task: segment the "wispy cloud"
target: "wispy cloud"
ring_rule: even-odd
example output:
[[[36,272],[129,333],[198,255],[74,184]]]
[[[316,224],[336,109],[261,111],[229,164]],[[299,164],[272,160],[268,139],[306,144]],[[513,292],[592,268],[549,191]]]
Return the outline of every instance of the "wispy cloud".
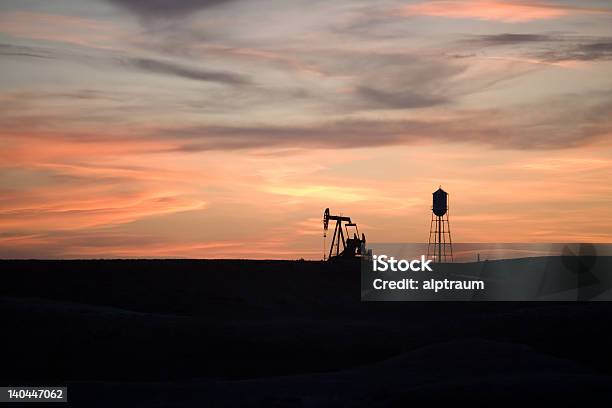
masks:
[[[0,14],[0,32],[17,37],[37,40],[61,42],[81,46],[100,48],[112,48],[117,35],[121,33],[120,29],[111,22],[74,16],[67,16],[55,14],[31,12],[13,12]]]
[[[459,42],[475,48],[490,47],[537,46],[524,48],[520,51],[524,56],[547,62],[580,61],[603,61],[612,59],[612,37],[577,36],[573,35],[544,34],[505,33],[503,34],[475,36]]]
[[[603,141],[609,136],[612,113],[612,100],[604,98],[597,105],[576,109],[574,100],[581,95],[568,95],[562,98],[507,110],[471,111],[459,112],[449,118],[439,119],[434,116],[428,120],[347,120],[329,123],[321,123],[308,126],[257,126],[249,127],[227,126],[203,126],[160,130],[160,135],[172,135],[183,142],[176,148],[181,151],[233,150],[290,147],[326,149],[342,149],[405,145],[416,145],[424,143],[466,143],[484,145],[498,149],[531,150],[552,150],[573,148]],[[535,109],[540,111],[540,115],[527,115]]]
[[[467,42],[475,45],[486,46],[500,46],[522,44],[549,42],[554,42],[560,40],[559,36],[548,35],[544,34],[509,33],[501,33],[503,34],[485,35],[474,37],[467,40]]]
[[[612,60],[612,39],[606,39],[600,42],[592,42],[573,44],[567,44],[567,45],[541,52],[538,56],[543,59],[549,61],[589,61]]]
[[[399,91],[386,91],[373,88],[369,86],[358,86],[355,91],[358,96],[370,102],[371,107],[378,106],[382,108],[393,109],[405,109],[427,107],[438,105],[448,101],[448,99],[442,95],[435,96],[433,95],[425,95],[416,93],[409,90]]]
[[[148,124],[123,129],[121,123],[96,131],[87,130],[88,121],[81,125],[69,116],[20,116],[19,111],[0,119],[0,125],[11,130],[7,135],[22,141],[29,140],[47,144],[55,140],[46,151],[61,155],[75,149],[86,149],[95,144],[97,152],[111,155],[144,152],[154,153],[253,150],[287,148],[310,149],[349,149],[369,147],[416,145],[424,143],[473,144],[498,149],[527,150],[555,150],[587,145],[605,140],[612,125],[612,95],[609,90],[576,94],[568,94],[501,109],[458,110],[442,115],[436,109],[422,112],[418,118],[400,119],[349,118],[333,120],[323,120],[293,125],[265,122],[246,124],[201,123],[170,126],[151,120]],[[111,96],[94,92],[76,91],[60,95],[64,98],[79,100],[90,98],[105,100]],[[18,153],[33,158],[38,149],[20,149],[21,144],[14,144],[4,150],[7,162]],[[101,125],[118,113],[99,112],[100,117],[96,121]],[[74,128],[61,124],[69,120]],[[35,93],[30,98],[40,99]]]
[[[249,78],[244,75],[229,72],[215,71],[195,68],[186,66],[175,62],[165,61],[147,58],[129,58],[121,60],[124,63],[145,71],[158,74],[169,75],[192,80],[211,82],[215,82],[233,85],[245,85],[251,82]]]
[[[44,58],[55,58],[56,56],[53,52],[43,49],[39,47],[33,47],[17,45],[2,43],[0,43],[0,55],[11,57],[21,57]]]

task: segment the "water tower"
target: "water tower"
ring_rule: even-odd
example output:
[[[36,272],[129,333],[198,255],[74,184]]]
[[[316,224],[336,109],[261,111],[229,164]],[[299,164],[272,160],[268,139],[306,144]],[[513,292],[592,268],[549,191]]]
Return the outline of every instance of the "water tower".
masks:
[[[453,261],[452,243],[450,229],[448,213],[448,193],[443,190],[441,187],[433,193],[433,199],[427,257],[433,259],[435,263],[449,262]]]

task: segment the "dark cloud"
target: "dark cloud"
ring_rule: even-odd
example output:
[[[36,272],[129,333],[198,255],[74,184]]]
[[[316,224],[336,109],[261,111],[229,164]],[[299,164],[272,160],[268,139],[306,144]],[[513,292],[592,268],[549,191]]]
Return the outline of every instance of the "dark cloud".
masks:
[[[374,50],[366,51],[359,48],[348,49],[331,47],[296,47],[286,42],[261,48],[249,46],[223,45],[212,44],[206,33],[182,23],[174,23],[160,27],[152,24],[148,35],[133,41],[132,45],[165,56],[166,60],[200,58],[203,54],[218,60],[232,61],[237,66],[248,66],[259,69],[286,71],[296,83],[286,86],[292,89],[300,86],[305,76],[315,73],[322,78],[321,84],[329,79],[338,78],[344,83],[339,88],[345,92],[332,93],[328,87],[309,86],[308,95],[295,97],[300,100],[307,98],[316,103],[321,111],[341,113],[386,109],[415,109],[449,103],[471,91],[465,82],[458,84],[455,78],[467,69],[467,63],[439,54],[417,50]],[[234,104],[247,99],[254,102],[251,106],[260,106],[278,98],[270,98],[271,93],[276,94],[280,87],[275,84],[253,88],[258,98],[245,94],[233,99]],[[201,102],[208,111],[227,98],[222,95],[213,102],[207,100]],[[148,70],[169,71],[155,63],[138,65],[155,65]]]
[[[236,1],[237,0],[105,0],[111,3],[126,9],[140,17],[149,18],[153,18],[174,17],[183,16],[202,9]]]
[[[402,109],[415,109],[434,106],[454,101],[463,91],[456,86],[456,77],[465,71],[467,66],[451,59],[425,55],[413,52],[395,53],[336,52],[334,56],[324,53],[311,56],[310,60],[324,71],[351,79],[353,92],[345,94],[347,99],[340,105],[347,110]]]
[[[559,41],[559,39],[549,35],[535,34],[505,33],[504,34],[490,35],[484,35],[469,39],[467,42],[485,46],[506,45],[520,44],[525,43],[544,42]]]
[[[612,124],[612,91],[600,91],[580,94],[569,94],[511,108],[469,111],[456,111],[451,115],[419,117],[404,120],[340,119],[333,121],[316,121],[306,125],[277,125],[272,122],[248,125],[212,124],[149,128],[145,129],[134,128],[129,131],[103,130],[86,134],[76,129],[69,131],[59,125],[93,119],[88,117],[52,116],[42,117],[20,116],[18,112],[0,118],[0,128],[10,129],[14,135],[51,143],[55,140],[71,140],[81,143],[107,142],[113,139],[130,141],[131,151],[155,153],[173,151],[184,152],[283,149],[343,149],[422,144],[466,143],[499,149],[522,150],[543,150],[564,149],[583,146],[608,140]],[[109,123],[114,121],[112,112],[101,110],[95,120],[99,123]],[[161,142],[152,151],[151,143],[154,139]]]
[[[361,86],[356,89],[357,95],[368,102],[371,108],[378,107],[388,109],[404,109],[428,107],[448,102],[446,98],[432,95],[424,95],[407,90],[398,92],[384,91],[365,86]]]
[[[32,47],[16,45],[0,43],[0,55],[5,56],[21,56],[37,58],[52,59],[56,58],[56,55],[52,52],[43,48],[37,47]]]
[[[251,82],[249,78],[243,75],[222,71],[211,71],[193,68],[171,62],[145,58],[131,58],[122,60],[122,62],[148,72],[159,74],[169,75],[197,81],[215,82],[232,85],[245,85]]]
[[[416,140],[416,134],[425,130],[430,131],[436,124],[414,121],[389,121],[381,122],[365,120],[346,120],[337,122],[304,126],[204,126],[175,129],[164,129],[160,131],[160,135],[169,135],[179,142],[178,150],[185,151],[224,150],[231,150],[273,147],[318,148],[353,148],[402,144]]]
[[[228,46],[228,48],[206,50],[208,53],[250,64],[272,65],[278,69],[294,71],[301,76],[305,69],[310,69],[324,77],[346,77],[346,87],[353,91],[340,94],[330,93],[314,87],[308,90],[289,85],[285,88],[258,86],[256,99],[243,94],[238,98],[232,98],[235,104],[240,100],[248,99],[257,106],[278,100],[278,93],[282,92],[286,97],[286,101],[309,99],[326,108],[326,112],[350,112],[374,109],[410,109],[428,107],[451,102],[458,96],[453,84],[455,77],[465,71],[466,65],[455,62],[446,58],[421,56],[412,52],[400,53],[366,53],[358,51],[326,50],[315,50],[302,53],[283,49],[267,51],[276,58],[263,58],[256,52],[243,54]],[[188,41],[174,46],[164,45],[164,50],[179,50],[186,55],[202,54],[202,49],[190,51],[189,48],[199,46]],[[157,62],[142,64],[139,59],[138,64],[141,68],[158,71],[168,71]],[[214,101],[215,105],[226,98],[220,94]],[[208,106],[212,106],[210,101],[205,101]],[[173,68],[172,72],[179,74]]]
[[[612,59],[612,38],[608,37],[583,37],[562,35],[526,34],[508,33],[496,35],[485,35],[471,38],[465,41],[469,46],[484,47],[523,45],[527,46],[524,52],[528,57],[533,57],[550,62],[573,61],[587,61],[608,60]]]
[[[16,101],[50,100],[61,99],[93,100],[121,101],[122,99],[113,93],[94,89],[78,89],[71,91],[60,91],[56,92],[40,90],[22,91],[9,94],[9,99]]]
[[[570,45],[545,51],[538,54],[541,58],[551,62],[570,61],[587,61],[610,60],[612,59],[612,39],[607,41]]]
[[[213,150],[231,150],[267,148],[344,149],[427,143],[472,143],[498,149],[527,150],[543,150],[564,149],[587,145],[602,140],[609,131],[611,124],[612,103],[606,103],[596,107],[587,107],[569,112],[572,100],[553,105],[551,111],[536,119],[525,122],[513,122],[513,118],[524,116],[536,107],[527,107],[513,112],[486,111],[466,113],[450,120],[389,120],[385,121],[363,120],[346,120],[309,126],[206,126],[159,130],[160,137],[170,137],[177,142],[177,151],[193,152]]]
[[[147,72],[174,76],[197,81],[201,81],[222,83],[232,85],[245,85],[252,82],[247,76],[231,72],[221,71],[212,71],[190,67],[173,62],[147,58],[117,58],[113,56],[98,56],[94,57],[82,54],[74,54],[49,48],[21,46],[0,43],[0,56],[4,56],[52,59],[77,62],[93,66],[99,68],[100,64],[115,64],[118,60],[121,65],[134,67]],[[92,96],[83,94],[82,97]]]

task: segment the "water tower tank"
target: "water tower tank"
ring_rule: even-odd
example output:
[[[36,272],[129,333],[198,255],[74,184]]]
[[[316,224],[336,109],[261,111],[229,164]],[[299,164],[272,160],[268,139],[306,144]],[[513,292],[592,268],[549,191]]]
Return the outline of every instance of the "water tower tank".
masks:
[[[441,216],[445,215],[448,209],[448,194],[440,188],[433,193],[433,211],[436,216]]]

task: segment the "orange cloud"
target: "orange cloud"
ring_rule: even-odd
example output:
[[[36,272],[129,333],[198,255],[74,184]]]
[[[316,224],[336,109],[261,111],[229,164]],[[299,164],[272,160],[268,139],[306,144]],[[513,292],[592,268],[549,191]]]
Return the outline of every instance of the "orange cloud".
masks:
[[[96,192],[86,189],[75,188],[68,190],[68,194],[54,194],[51,187],[35,191],[20,195],[21,206],[13,204],[10,208],[0,208],[0,221],[4,228],[26,230],[52,230],[56,231],[67,230],[73,230],[126,223],[145,217],[202,208],[205,204],[201,201],[179,196],[165,195],[163,191],[156,194],[152,192],[129,195],[122,197],[116,195],[111,197],[112,188],[100,189]],[[44,201],[40,201],[40,197],[45,197]],[[84,196],[77,196],[80,192]]]
[[[419,15],[440,17],[488,20],[512,23],[560,18],[575,13],[611,13],[612,9],[570,7],[540,3],[516,2],[512,3],[497,1],[475,0],[466,0],[462,1],[431,1],[410,5],[401,9],[399,14],[406,16]]]

